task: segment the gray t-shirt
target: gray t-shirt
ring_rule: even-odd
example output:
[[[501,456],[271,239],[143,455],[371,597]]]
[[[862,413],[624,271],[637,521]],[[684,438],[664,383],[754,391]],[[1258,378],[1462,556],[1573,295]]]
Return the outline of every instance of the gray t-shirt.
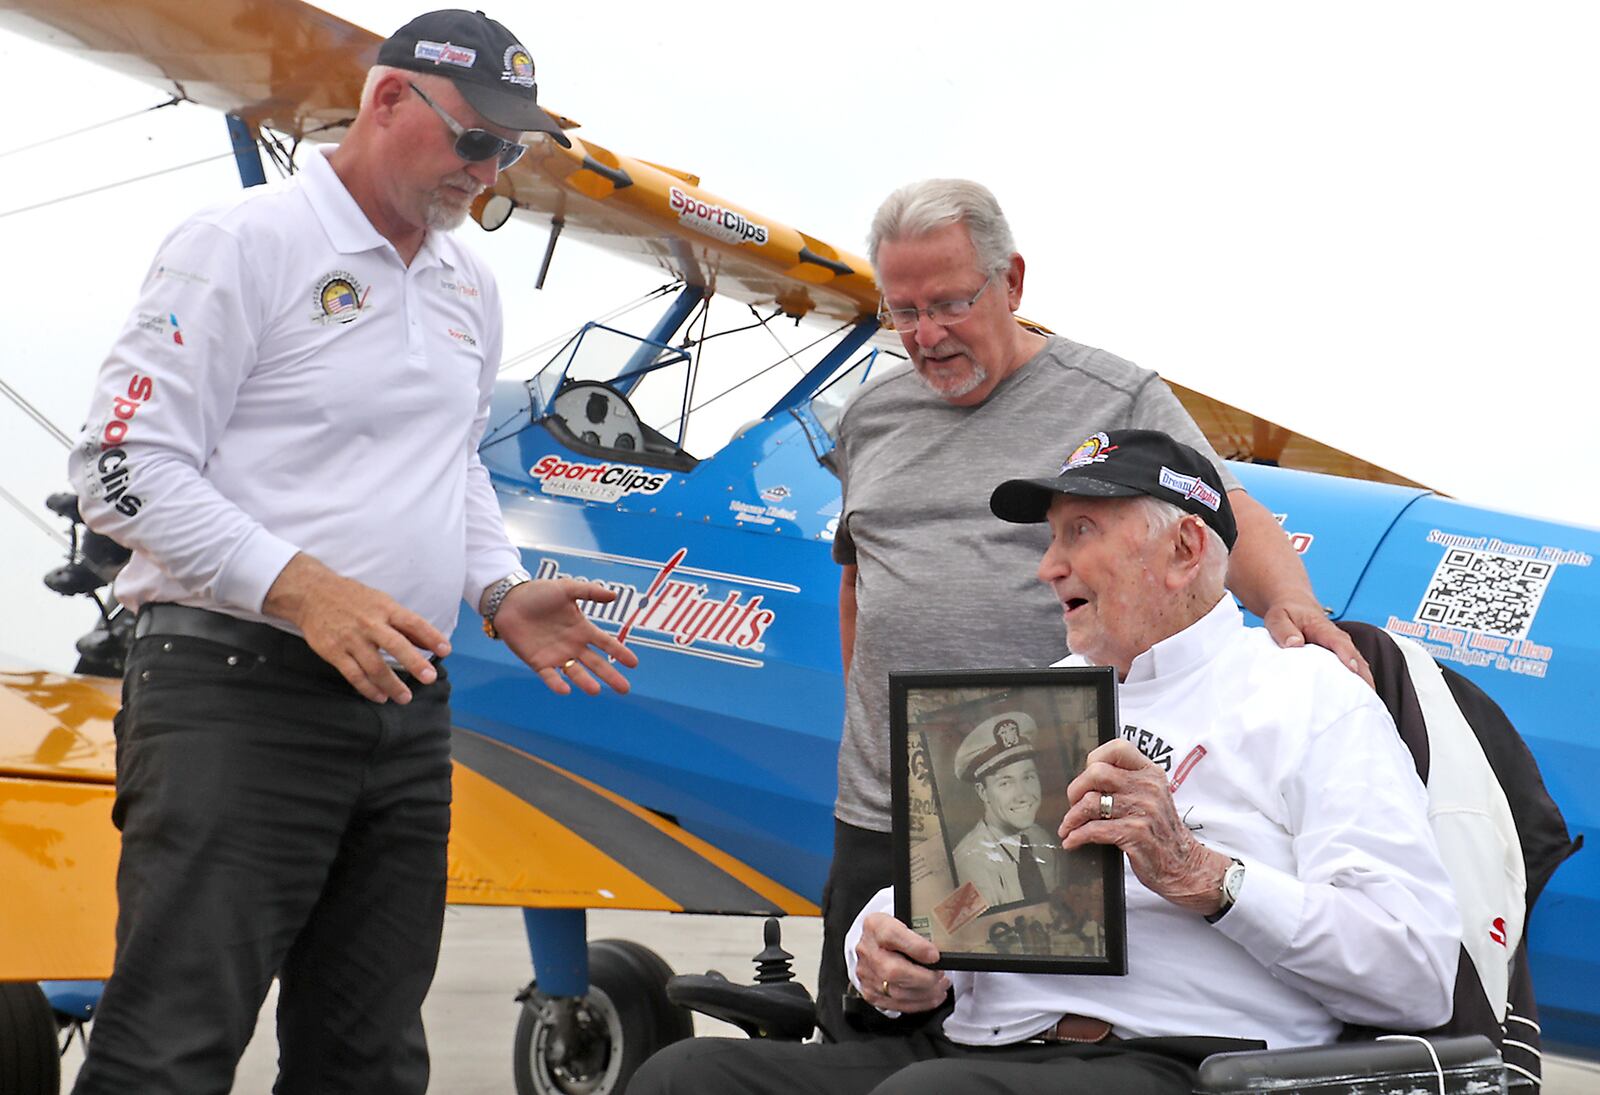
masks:
[[[836,562],[858,565],[856,632],[839,759],[836,816],[846,824],[877,831],[890,830],[888,672],[1048,665],[1067,653],[1060,604],[1035,573],[1051,535],[1047,524],[1015,525],[994,518],[987,504],[993,488],[1008,478],[1054,475],[1077,444],[1096,430],[1143,428],[1162,430],[1216,461],[1229,490],[1239,486],[1179,402],[1156,374],[1102,351],[1052,335],[1045,347],[976,407],[953,407],[928,391],[907,365],[890,371],[861,389],[841,413],[835,459],[843,487],[843,507],[833,550]]]

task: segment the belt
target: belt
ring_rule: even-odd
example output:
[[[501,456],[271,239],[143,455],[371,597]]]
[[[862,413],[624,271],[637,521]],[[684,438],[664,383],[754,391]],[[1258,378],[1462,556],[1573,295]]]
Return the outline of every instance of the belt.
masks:
[[[1057,1043],[1071,1043],[1094,1044],[1117,1040],[1111,1033],[1113,1024],[1101,1019],[1067,1012],[1052,1026],[1029,1040]]]
[[[243,620],[224,613],[171,603],[151,603],[141,607],[136,618],[133,635],[136,640],[159,636],[198,638],[232,647],[286,669],[349,686],[340,672],[320,657],[303,638],[266,623]],[[409,673],[395,667],[398,676],[410,686],[417,683]]]

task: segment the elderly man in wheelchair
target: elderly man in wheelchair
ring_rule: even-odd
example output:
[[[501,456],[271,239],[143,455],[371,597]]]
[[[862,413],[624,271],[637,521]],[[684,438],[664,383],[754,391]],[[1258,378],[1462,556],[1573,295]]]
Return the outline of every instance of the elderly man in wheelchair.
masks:
[[[1354,1025],[1397,1031],[1429,1031],[1452,1017],[1463,919],[1429,819],[1427,794],[1383,701],[1321,648],[1280,649],[1261,629],[1247,628],[1223,584],[1236,529],[1221,478],[1204,457],[1162,434],[1128,429],[1102,434],[1054,479],[1012,480],[995,489],[990,506],[1002,520],[1050,523],[1053,538],[1038,571],[1062,602],[1072,656],[1061,664],[1112,665],[1118,674],[1119,721],[1137,731],[1095,749],[1068,789],[1069,808],[1058,829],[1065,848],[1113,844],[1125,855],[1128,973],[1117,977],[939,970],[936,946],[891,916],[892,891],[882,891],[855,922],[845,947],[853,990],[882,1017],[928,1017],[907,1034],[834,1044],[702,1038],[679,1042],[647,1061],[628,1087],[631,1093],[769,1092],[825,1095],[984,1092],[1187,1094],[1197,1086],[1201,1061],[1217,1052],[1325,1045]],[[1163,756],[1201,755],[1181,782],[1137,747],[1160,740]]]

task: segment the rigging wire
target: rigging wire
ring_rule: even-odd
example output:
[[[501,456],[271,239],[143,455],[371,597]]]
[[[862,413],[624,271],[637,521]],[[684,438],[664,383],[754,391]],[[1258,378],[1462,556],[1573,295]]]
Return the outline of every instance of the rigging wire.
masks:
[[[234,156],[234,152],[230,149],[224,152],[141,175],[51,199],[31,205],[0,212],[0,219],[35,210],[133,183],[142,181],[218,160]]]
[[[753,305],[749,305],[750,311],[761,321],[761,325],[778,345],[787,355],[787,360],[794,360],[797,352],[789,352],[788,349],[770,325],[771,320],[780,314],[780,310],[775,310],[774,314],[763,321]],[[805,370],[798,361],[795,361],[796,368],[803,374]]]
[[[51,143],[87,133],[100,128],[124,121],[158,110],[176,105],[187,100],[178,95],[173,95],[166,101],[78,129],[53,135],[35,142],[0,152],[0,159],[22,152],[42,147]]]
[[[587,324],[580,324],[529,349],[503,359],[497,372],[502,373],[553,348],[565,347]],[[588,322],[605,323],[679,288],[682,283],[676,282],[660,286]]]
[[[852,325],[847,321],[819,336],[799,349],[791,353],[702,402],[689,408],[689,414],[693,414],[716,402],[740,388],[756,380],[792,359],[840,333]],[[674,424],[681,420],[681,416],[656,427],[657,432],[663,433]]]
[[[0,393],[7,397],[65,448],[69,449],[73,446],[71,438],[51,421],[46,415],[8,384],[4,380],[0,380]]]
[[[0,486],[0,496],[26,518],[63,548],[70,546],[70,542],[67,537],[44,521],[41,517],[3,486]]]

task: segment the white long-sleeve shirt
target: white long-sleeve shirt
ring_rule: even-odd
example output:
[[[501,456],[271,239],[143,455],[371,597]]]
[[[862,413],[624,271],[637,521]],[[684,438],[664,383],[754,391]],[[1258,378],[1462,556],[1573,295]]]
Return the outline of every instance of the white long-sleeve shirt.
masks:
[[[386,592],[449,634],[463,598],[475,606],[484,588],[519,566],[478,453],[501,349],[500,301],[491,273],[446,233],[431,231],[409,267],[369,222],[322,154],[312,153],[302,173],[191,217],[166,238],[143,284],[138,303],[101,369],[86,428],[68,462],[85,521],[134,551],[114,590],[125,605],[173,601],[290,627],[260,612],[268,588],[297,550],[312,555],[339,573]]]
[[[1121,733],[1172,776],[1199,746],[1204,748],[1174,793],[1174,806],[1202,843],[1246,863],[1245,881],[1236,903],[1215,925],[1156,896],[1126,869],[1128,973],[1120,978],[951,971],[957,1003],[943,1030],[954,1042],[1002,1045],[1032,1037],[1069,1012],[1105,1018],[1122,1037],[1208,1035],[1263,1039],[1274,1048],[1331,1042],[1344,1022],[1423,1030],[1449,1018],[1460,943],[1460,915],[1427,818],[1426,793],[1386,711],[1374,693],[1321,648],[1279,649],[1264,629],[1246,628],[1232,599],[1226,597],[1205,617],[1136,658],[1118,692]],[[886,888],[862,911],[846,940],[846,960],[855,978],[855,950],[866,914],[892,911],[892,892]]]

